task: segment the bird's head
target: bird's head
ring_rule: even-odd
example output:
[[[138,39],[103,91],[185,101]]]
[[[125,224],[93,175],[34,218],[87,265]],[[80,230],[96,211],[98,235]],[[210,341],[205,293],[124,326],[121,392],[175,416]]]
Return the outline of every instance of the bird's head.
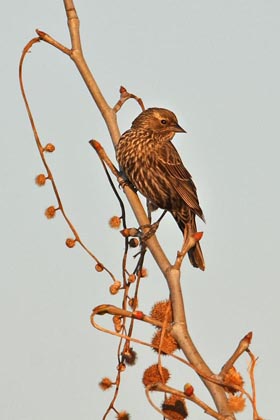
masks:
[[[186,132],[178,123],[177,117],[172,111],[162,108],[149,108],[141,113],[132,123],[132,128],[139,129],[149,129],[153,131],[166,136],[167,134],[171,139],[175,133]]]

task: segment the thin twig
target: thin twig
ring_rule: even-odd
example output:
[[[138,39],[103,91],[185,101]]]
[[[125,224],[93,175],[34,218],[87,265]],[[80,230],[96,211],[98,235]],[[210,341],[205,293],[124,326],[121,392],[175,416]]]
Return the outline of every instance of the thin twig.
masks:
[[[142,111],[146,110],[143,102],[142,99],[131,93],[127,92],[126,88],[122,86],[120,88],[120,98],[119,100],[113,108],[113,109],[115,112],[116,113],[120,110],[122,106],[127,100],[131,99],[135,99],[138,103],[141,108]]]
[[[69,49],[57,41],[49,35],[46,33],[38,29],[36,29],[36,32],[39,36],[40,40],[42,40],[47,43],[48,43],[58,49],[65,54],[69,56],[71,56],[72,51],[73,50]]]
[[[103,267],[105,271],[109,274],[111,278],[115,281],[116,279],[112,272],[100,261],[84,243],[81,239],[76,229],[67,214],[65,210],[60,196],[59,191],[50,168],[45,157],[45,149],[42,144],[35,123],[29,103],[27,97],[23,81],[23,65],[26,55],[30,50],[32,46],[41,40],[38,38],[33,38],[24,48],[21,57],[19,65],[19,75],[20,87],[22,95],[28,115],[34,136],[39,153],[43,164],[47,173],[47,178],[51,183],[58,205],[59,206],[55,209],[60,211],[63,217],[73,234],[75,238],[75,242],[79,243],[80,245],[95,262]]]
[[[251,361],[249,368],[249,374],[251,383],[252,391],[252,398],[253,416],[254,420],[263,420],[259,415],[257,411],[257,406],[256,389],[254,373],[255,368],[258,358],[256,358],[252,352],[248,349],[247,352],[249,354]]]

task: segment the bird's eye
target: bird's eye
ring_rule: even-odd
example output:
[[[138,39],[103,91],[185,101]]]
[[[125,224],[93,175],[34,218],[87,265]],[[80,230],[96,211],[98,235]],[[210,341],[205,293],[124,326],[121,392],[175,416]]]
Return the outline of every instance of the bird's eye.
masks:
[[[163,119],[161,120],[161,124],[165,125],[166,123],[167,125],[167,120]]]

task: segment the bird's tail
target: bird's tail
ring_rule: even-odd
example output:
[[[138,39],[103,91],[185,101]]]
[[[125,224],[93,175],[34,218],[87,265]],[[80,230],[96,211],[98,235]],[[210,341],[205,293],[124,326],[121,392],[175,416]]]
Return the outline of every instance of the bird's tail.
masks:
[[[203,272],[205,269],[205,263],[203,255],[200,244],[201,243],[197,242],[195,244],[188,252],[189,259],[192,265],[197,268],[201,269]],[[197,232],[196,221],[195,223],[195,218],[194,216],[190,222],[186,224],[180,220],[179,220],[174,216],[180,228],[184,235],[184,233],[186,228],[190,228],[190,232],[187,233],[189,234],[193,234]]]
[[[199,268],[204,271],[205,269],[205,264],[203,255],[200,244],[199,242],[196,242],[195,246],[188,251],[189,260],[193,266]]]

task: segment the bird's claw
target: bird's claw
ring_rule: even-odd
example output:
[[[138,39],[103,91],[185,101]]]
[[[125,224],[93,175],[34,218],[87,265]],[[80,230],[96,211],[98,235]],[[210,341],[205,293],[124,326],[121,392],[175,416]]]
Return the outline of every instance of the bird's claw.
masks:
[[[131,187],[131,185],[128,180],[124,178],[121,176],[119,176],[118,179],[119,187],[123,189],[127,186]]]
[[[159,224],[158,220],[157,222],[156,222],[152,224],[148,224],[142,225],[140,226],[142,233],[141,238],[143,242],[144,242],[151,238],[156,232],[158,228]],[[148,229],[146,228],[150,229],[148,231],[144,232],[143,229]]]
[[[127,186],[133,190],[133,191],[137,191],[136,190],[134,186],[127,178],[122,170],[121,170],[118,174],[117,180],[119,184],[119,188],[120,187],[123,189]]]

